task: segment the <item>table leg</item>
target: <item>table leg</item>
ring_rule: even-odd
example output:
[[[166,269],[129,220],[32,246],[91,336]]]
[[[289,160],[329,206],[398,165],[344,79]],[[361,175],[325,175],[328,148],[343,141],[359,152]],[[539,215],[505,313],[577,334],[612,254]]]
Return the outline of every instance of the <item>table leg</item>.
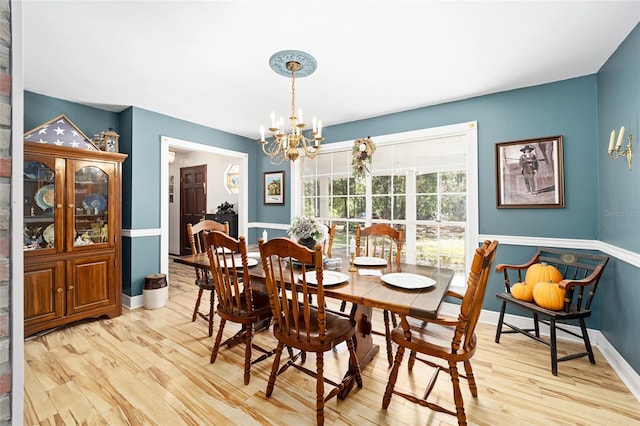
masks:
[[[374,345],[371,333],[372,328],[370,320],[372,313],[372,308],[362,305],[356,305],[355,312],[351,312],[356,322],[355,345],[355,350],[361,371],[365,368],[368,363],[376,356],[379,351],[379,345]],[[351,366],[345,377],[351,377],[352,379],[348,385],[338,393],[337,397],[342,400],[346,398],[352,388],[355,381],[353,378],[353,370]]]
[[[372,312],[372,308],[362,305],[357,305],[354,318],[356,321],[356,353],[359,363],[361,369],[364,369],[369,362],[374,358],[379,351],[379,345],[374,345],[371,332],[372,328],[371,320]]]

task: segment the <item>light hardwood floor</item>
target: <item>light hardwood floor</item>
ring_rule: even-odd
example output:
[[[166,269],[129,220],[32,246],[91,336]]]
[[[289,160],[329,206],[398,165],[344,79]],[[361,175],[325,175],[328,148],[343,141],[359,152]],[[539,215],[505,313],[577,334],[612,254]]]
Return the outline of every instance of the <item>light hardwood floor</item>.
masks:
[[[305,425],[315,423],[315,380],[292,368],[278,378],[272,398],[265,398],[266,383],[273,358],[253,366],[250,385],[243,385],[243,346],[222,349],[215,364],[208,363],[214,337],[207,337],[207,323],[200,319],[192,324],[191,315],[197,291],[193,281],[193,269],[170,262],[170,299],[166,307],[154,310],[136,309],[117,318],[88,321],[51,332],[25,341],[25,384],[24,423],[28,425],[78,424],[139,425]],[[493,343],[495,325],[479,324],[478,350],[472,361],[478,386],[478,398],[471,397],[465,382],[461,383],[469,425],[640,425],[640,405],[596,349],[596,365],[591,365],[586,358],[561,363],[557,378],[550,373],[548,348],[522,336],[504,335],[500,345]],[[331,399],[325,407],[326,425],[456,425],[455,417],[431,411],[398,397],[393,398],[387,411],[380,407],[389,372],[385,356],[379,356],[363,370],[364,388],[353,390],[346,400]],[[417,363],[412,375],[407,372],[405,357],[396,388],[422,394],[431,373],[426,365]],[[344,346],[325,357],[325,375],[337,379],[346,368],[347,354]],[[431,397],[440,401],[453,401],[449,377],[442,374]],[[258,333],[254,341],[264,347],[275,347],[275,341],[269,331]],[[229,336],[238,329],[230,323],[225,330]],[[381,312],[374,312],[374,321],[381,321]],[[314,356],[308,356],[307,364],[315,366]],[[376,342],[383,345],[383,337],[375,336]],[[562,342],[560,350],[574,344]],[[216,317],[214,338],[219,321]]]

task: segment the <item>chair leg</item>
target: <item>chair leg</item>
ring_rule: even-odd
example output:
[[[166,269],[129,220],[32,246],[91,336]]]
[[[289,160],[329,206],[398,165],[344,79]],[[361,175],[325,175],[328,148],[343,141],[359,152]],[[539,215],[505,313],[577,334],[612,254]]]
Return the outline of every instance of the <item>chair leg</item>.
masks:
[[[341,303],[340,307],[340,311],[343,312],[346,310],[346,301],[343,300]]]
[[[498,322],[496,330],[495,343],[499,343],[501,335],[504,318],[505,313],[506,309],[506,301],[503,301],[502,304],[501,308]]]
[[[266,393],[266,398],[270,397],[273,391],[278,369],[281,356],[284,345],[280,342],[278,342],[276,349],[274,360],[271,371],[267,386]]]
[[[362,381],[360,368],[359,364],[355,350],[355,347],[353,339],[347,339],[346,342],[350,356],[350,369],[354,375],[358,388],[362,388],[363,384]]]
[[[323,352],[316,352],[316,370],[317,374],[316,393],[316,408],[317,426],[324,426],[324,384],[323,367],[324,363],[323,358]]]
[[[410,371],[411,372],[415,364],[416,358],[417,358],[417,354],[415,351],[411,351],[410,354],[408,364],[408,371]]]
[[[471,393],[473,397],[477,397],[478,392],[476,384],[475,379],[470,361],[464,361],[465,375],[466,373],[468,385]]]
[[[195,305],[192,317],[192,322],[194,322],[196,320],[200,304],[202,295],[203,293],[203,289],[201,288],[199,288],[198,294]]]
[[[456,409],[456,414],[458,421],[459,426],[465,426],[467,425],[465,412],[464,407],[464,403],[462,395],[460,388],[460,382],[459,375],[457,367],[457,363],[454,361],[449,361],[449,371],[451,378],[453,389],[454,398]]]
[[[583,318],[580,318],[579,321],[585,346],[585,348],[588,354],[589,360],[591,364],[595,364],[596,363],[588,334],[585,322]]]
[[[557,376],[557,353],[556,330],[556,325],[555,320],[551,319],[549,322],[550,332],[550,345],[551,359],[552,375]]]
[[[215,291],[211,289],[210,294],[210,304],[208,320],[208,335],[211,337],[213,333],[214,314],[215,312],[214,308],[215,302]]]
[[[395,359],[393,366],[387,385],[383,398],[382,407],[383,409],[387,409],[390,403],[394,388],[397,378],[398,373],[402,360],[405,349],[403,346],[399,346],[396,354]]]
[[[385,328],[385,334],[387,353],[387,357],[389,366],[393,366],[393,350],[391,336],[391,331],[389,317],[389,311],[384,309],[383,313]]]
[[[214,363],[217,357],[217,354],[220,346],[224,328],[227,321],[223,318],[221,318],[219,328],[214,345],[212,351],[210,362],[210,363]]]
[[[252,345],[253,325],[249,324],[251,325],[247,325],[245,333],[246,340],[245,343],[245,352],[244,375],[244,383],[245,385],[249,384],[250,378],[251,356],[252,349]]]

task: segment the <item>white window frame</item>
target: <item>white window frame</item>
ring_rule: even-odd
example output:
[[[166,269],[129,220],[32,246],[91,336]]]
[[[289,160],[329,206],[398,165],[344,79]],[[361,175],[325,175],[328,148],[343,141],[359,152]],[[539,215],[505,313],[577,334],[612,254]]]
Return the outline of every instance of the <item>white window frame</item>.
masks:
[[[377,147],[393,144],[410,142],[419,140],[443,138],[456,136],[464,139],[466,146],[466,172],[467,186],[465,244],[465,271],[470,270],[470,262],[478,245],[479,228],[478,209],[478,156],[477,121],[463,123],[385,135],[371,136]],[[291,218],[300,215],[303,210],[303,197],[300,161],[292,162],[291,196]],[[325,152],[343,151],[353,146],[353,140],[322,145],[321,149]],[[416,224],[406,223],[406,235],[414,235],[416,231]],[[458,277],[451,285],[464,287],[466,277]],[[415,263],[415,253],[407,253],[406,259],[407,263]],[[367,185],[371,186],[371,178],[367,175]],[[409,206],[409,200],[407,200],[407,210]]]

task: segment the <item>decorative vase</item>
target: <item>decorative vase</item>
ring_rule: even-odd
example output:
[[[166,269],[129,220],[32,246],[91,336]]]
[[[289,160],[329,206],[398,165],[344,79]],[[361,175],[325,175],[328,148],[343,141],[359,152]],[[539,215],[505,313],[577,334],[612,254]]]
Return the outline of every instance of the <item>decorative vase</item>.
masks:
[[[311,250],[313,250],[316,244],[316,242],[314,238],[310,237],[305,237],[307,238],[301,238],[297,240],[298,244],[302,245],[310,249]]]

